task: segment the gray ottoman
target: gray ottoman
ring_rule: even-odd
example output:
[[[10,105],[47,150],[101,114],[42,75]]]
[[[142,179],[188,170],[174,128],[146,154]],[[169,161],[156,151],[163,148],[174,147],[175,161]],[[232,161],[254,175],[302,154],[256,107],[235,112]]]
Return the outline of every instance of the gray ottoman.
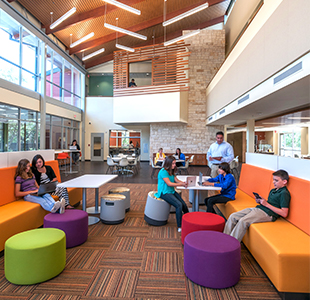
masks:
[[[125,196],[126,196],[125,203],[125,208],[127,213],[130,209],[130,189],[126,187],[116,187],[118,188],[113,188],[109,190],[109,194],[121,194]]]
[[[148,195],[144,213],[144,220],[149,224],[155,226],[161,226],[167,224],[167,221],[169,217],[170,211],[170,204],[169,204],[165,201],[163,199],[157,198],[153,195],[157,192],[156,191],[152,191],[148,193]]]
[[[100,218],[103,223],[108,224],[118,224],[123,222],[125,217],[125,204],[126,196],[119,194],[106,194],[108,195],[103,195],[101,198],[101,207]]]

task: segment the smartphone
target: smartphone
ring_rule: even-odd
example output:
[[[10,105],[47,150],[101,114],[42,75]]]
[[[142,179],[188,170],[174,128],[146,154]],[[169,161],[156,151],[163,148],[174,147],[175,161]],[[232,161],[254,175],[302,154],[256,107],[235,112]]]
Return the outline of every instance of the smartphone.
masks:
[[[254,192],[253,193],[255,197],[256,198],[260,199],[261,197],[258,193]]]

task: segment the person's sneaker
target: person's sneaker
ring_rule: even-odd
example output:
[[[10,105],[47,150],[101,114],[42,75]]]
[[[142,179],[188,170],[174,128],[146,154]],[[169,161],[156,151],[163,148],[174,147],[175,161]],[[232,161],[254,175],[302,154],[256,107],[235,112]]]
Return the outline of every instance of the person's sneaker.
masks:
[[[181,228],[178,228],[178,232],[181,232]]]
[[[56,202],[55,203],[52,209],[51,208],[51,213],[56,213],[60,207],[61,205],[62,204],[58,201]]]
[[[60,209],[59,213],[62,214],[65,212],[65,198],[62,198],[60,201]]]

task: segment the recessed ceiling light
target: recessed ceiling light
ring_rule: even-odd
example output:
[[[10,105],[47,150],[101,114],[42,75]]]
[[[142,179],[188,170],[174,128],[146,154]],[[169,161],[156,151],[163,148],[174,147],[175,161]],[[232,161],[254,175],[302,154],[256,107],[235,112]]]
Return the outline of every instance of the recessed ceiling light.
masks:
[[[310,120],[310,117],[288,117],[288,119],[293,119],[300,120],[298,119],[303,120]]]

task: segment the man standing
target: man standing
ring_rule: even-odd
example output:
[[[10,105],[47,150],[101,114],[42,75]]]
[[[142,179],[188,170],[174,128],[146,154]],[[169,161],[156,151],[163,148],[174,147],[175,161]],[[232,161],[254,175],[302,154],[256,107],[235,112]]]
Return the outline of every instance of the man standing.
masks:
[[[216,142],[212,144],[211,145],[207,153],[207,158],[209,166],[211,169],[211,177],[213,178],[217,176],[218,175],[217,173],[218,167],[220,163],[225,162],[230,163],[234,158],[234,152],[232,146],[228,143],[224,141],[224,133],[220,131],[216,133]]]

